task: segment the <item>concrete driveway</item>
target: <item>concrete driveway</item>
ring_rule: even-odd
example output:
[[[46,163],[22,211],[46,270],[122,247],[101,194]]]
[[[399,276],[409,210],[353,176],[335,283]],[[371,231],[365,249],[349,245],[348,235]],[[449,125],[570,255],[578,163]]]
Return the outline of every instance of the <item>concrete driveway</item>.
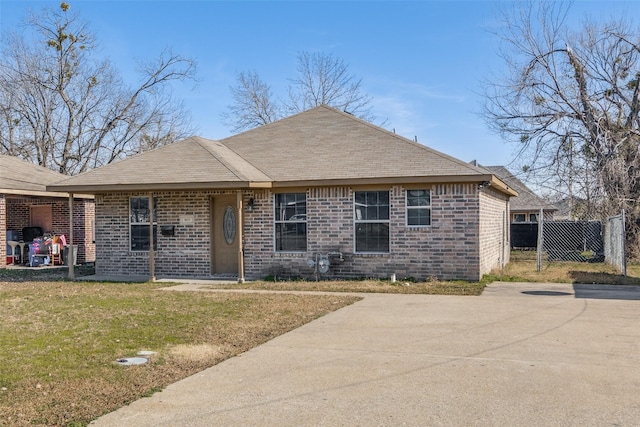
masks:
[[[95,421],[92,426],[506,426],[640,426],[640,287],[613,288],[588,285],[498,283],[489,285],[481,297],[398,295],[367,295],[362,301],[333,313],[177,383]]]

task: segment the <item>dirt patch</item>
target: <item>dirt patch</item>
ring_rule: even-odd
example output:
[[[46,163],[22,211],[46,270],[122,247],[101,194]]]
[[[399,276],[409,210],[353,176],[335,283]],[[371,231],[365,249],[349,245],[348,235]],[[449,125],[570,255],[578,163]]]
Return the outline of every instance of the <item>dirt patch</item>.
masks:
[[[210,344],[180,344],[172,347],[168,350],[169,357],[177,359],[177,360],[195,363],[201,363],[208,360],[215,360],[230,352],[231,348],[224,349],[219,346],[215,346]]]

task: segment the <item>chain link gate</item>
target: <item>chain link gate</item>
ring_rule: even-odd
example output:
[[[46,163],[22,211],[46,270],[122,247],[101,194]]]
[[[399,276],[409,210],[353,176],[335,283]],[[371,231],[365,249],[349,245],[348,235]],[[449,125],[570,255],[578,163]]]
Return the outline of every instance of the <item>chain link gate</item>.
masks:
[[[541,271],[544,258],[548,262],[566,262],[607,263],[616,267],[622,274],[626,275],[624,212],[620,215],[605,219],[559,220],[545,220],[541,209],[539,219],[537,245],[537,270]]]

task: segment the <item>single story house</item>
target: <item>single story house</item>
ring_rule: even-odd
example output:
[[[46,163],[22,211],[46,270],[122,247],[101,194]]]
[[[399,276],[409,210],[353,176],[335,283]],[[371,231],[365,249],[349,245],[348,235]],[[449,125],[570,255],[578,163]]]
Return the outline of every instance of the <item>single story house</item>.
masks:
[[[276,277],[334,278],[389,277],[424,279],[428,278],[477,280],[494,268],[503,266],[509,261],[509,198],[518,194],[491,173],[400,136],[328,106],[321,106],[219,141],[193,137],[87,172],[47,187],[50,191],[94,194],[96,198],[96,275],[129,275],[205,277],[233,277],[240,281]]]
[[[25,264],[27,260],[28,242],[33,239],[28,230],[39,230],[38,234],[70,236],[69,196],[67,192],[55,192],[47,191],[46,186],[68,178],[67,176],[12,156],[0,155],[0,268],[6,268],[8,263],[18,262],[18,257],[13,258],[13,248],[7,241],[24,243],[21,248],[16,246],[18,252],[23,251],[20,263]],[[77,246],[76,263],[91,262],[95,260],[95,248],[93,234],[94,210],[94,199],[92,195],[78,194],[73,198],[73,227],[74,241]]]
[[[511,199],[510,207],[511,211],[511,217],[510,221],[513,223],[538,223],[541,209],[544,215],[543,220],[553,220],[558,208],[548,201],[540,197],[504,166],[486,166],[485,168],[495,175],[511,188],[518,192],[518,196]]]

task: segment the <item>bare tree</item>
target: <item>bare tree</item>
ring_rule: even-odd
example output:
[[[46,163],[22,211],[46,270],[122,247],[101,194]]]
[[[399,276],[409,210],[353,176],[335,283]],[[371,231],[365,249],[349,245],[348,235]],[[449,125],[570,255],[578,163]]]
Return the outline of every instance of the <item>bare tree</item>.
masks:
[[[269,85],[262,81],[256,73],[251,71],[246,73],[240,72],[237,76],[237,86],[230,88],[234,103],[228,106],[228,111],[222,114],[223,122],[233,127],[231,132],[237,132],[270,123],[281,118],[281,107],[276,101]]]
[[[274,96],[269,85],[263,82],[255,72],[239,73],[237,77],[237,86],[230,88],[234,103],[228,106],[228,111],[222,115],[224,123],[230,126],[234,132],[253,128],[282,118],[283,113],[294,114],[324,104],[344,111],[371,122],[375,120],[375,116],[371,113],[371,98],[362,92],[362,79],[358,79],[350,73],[347,65],[341,60],[329,54],[301,52],[297,57],[297,76],[289,81],[288,100],[284,101]]]
[[[47,10],[40,16],[32,14],[26,22],[35,37],[27,38],[17,33],[7,34],[0,62],[0,152],[17,156],[65,174],[76,174],[143,150],[172,142],[184,136],[190,131],[188,118],[183,108],[171,100],[170,82],[194,79],[195,63],[168,50],[152,61],[138,63],[141,79],[136,87],[129,89],[111,64],[94,58],[96,39],[87,24],[70,12],[68,3],[61,3],[59,10]]]
[[[617,213],[624,208],[628,213],[633,241],[637,242],[640,235],[640,156],[638,151],[640,139],[640,33],[623,19],[607,23],[586,21],[581,28],[571,32],[566,24],[570,3],[533,2],[527,4],[519,3],[504,15],[502,39],[505,48],[502,52],[508,70],[504,76],[487,83],[485,114],[489,125],[520,145],[520,156],[528,162],[527,169],[550,178],[549,186],[564,186],[567,194],[587,199],[590,209],[605,213]]]
[[[286,106],[291,113],[299,112],[323,104],[328,105],[357,116],[365,120],[372,120],[370,103],[372,98],[362,92],[362,80],[349,73],[348,66],[341,60],[329,54],[302,52],[297,56],[297,77],[291,80],[291,85],[289,91],[289,101]]]

